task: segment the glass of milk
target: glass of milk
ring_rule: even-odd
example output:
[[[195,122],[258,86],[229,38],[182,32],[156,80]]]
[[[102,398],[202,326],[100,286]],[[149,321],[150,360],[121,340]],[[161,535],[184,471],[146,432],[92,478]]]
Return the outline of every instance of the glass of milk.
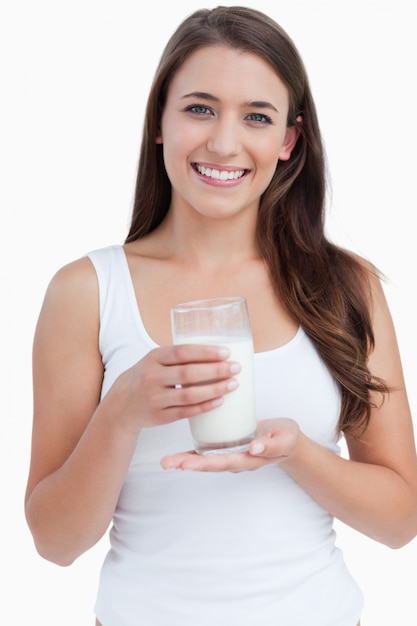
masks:
[[[224,297],[190,302],[177,305],[171,308],[171,323],[174,344],[194,343],[192,344],[225,346],[230,349],[230,360],[240,362],[241,372],[235,376],[240,383],[237,389],[225,395],[223,405],[191,418],[189,422],[196,451],[201,454],[213,454],[248,450],[250,441],[255,437],[256,427],[254,388],[254,352],[252,335],[246,300],[240,297]]]

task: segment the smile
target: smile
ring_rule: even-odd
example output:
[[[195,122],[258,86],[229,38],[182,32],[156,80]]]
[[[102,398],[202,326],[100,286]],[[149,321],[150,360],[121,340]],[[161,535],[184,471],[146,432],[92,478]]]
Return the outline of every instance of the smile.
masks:
[[[220,170],[213,168],[209,168],[199,164],[195,163],[194,166],[197,172],[207,177],[212,179],[224,181],[229,180],[235,180],[241,178],[245,173],[245,169],[235,170]]]

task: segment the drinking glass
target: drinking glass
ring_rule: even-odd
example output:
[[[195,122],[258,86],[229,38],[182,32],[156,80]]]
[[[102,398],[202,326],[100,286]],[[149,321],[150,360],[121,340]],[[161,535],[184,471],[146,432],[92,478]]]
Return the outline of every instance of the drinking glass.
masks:
[[[239,388],[225,395],[223,405],[188,419],[196,451],[201,454],[213,454],[247,450],[251,440],[255,437],[256,427],[254,388],[254,352],[252,335],[246,300],[240,297],[224,297],[183,303],[171,308],[171,320],[173,340],[174,344],[192,344],[225,346],[230,349],[230,360],[239,362],[242,370],[236,376],[239,382]]]

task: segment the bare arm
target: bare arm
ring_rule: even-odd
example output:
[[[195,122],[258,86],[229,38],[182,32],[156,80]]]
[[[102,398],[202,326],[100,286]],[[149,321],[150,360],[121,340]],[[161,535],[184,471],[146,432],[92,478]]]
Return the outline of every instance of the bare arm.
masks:
[[[104,399],[100,402],[103,367],[98,347],[99,317],[97,280],[89,259],[81,259],[59,271],[49,286],[39,318],[34,340],[33,367],[34,410],[31,461],[25,500],[26,517],[38,550],[45,558],[66,566],[99,540],[110,523],[124,478],[142,427],[171,422],[212,408],[214,402],[221,402],[231,380],[230,363],[215,347],[183,346],[167,346],[154,350],[118,378]],[[216,379],[218,383],[193,386],[193,382]],[[192,385],[180,390],[174,388],[177,383]]]
[[[277,419],[267,420],[260,424],[258,438],[252,442],[249,454],[217,455],[211,459],[192,454],[173,455],[162,460],[164,468],[179,468],[211,471],[255,469],[269,463],[279,462],[296,482],[329,512],[352,527],[376,540],[393,547],[399,547],[410,541],[417,533],[417,463],[413,429],[396,338],[391,318],[380,283],[375,279],[373,287],[373,323],[376,342],[375,348],[369,358],[369,365],[372,373],[383,378],[394,391],[386,398],[384,403],[373,411],[370,423],[365,433],[359,440],[347,436],[350,460],[343,459],[309,439],[300,431],[295,421],[290,419]]]

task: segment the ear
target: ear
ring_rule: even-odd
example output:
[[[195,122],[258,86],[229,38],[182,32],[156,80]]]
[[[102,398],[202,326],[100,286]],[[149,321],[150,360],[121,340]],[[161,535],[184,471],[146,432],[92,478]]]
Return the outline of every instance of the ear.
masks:
[[[163,142],[162,135],[157,135],[157,137],[155,139],[155,143],[158,144],[162,144]]]
[[[279,160],[284,161],[289,160],[292,152],[297,142],[298,138],[300,134],[300,127],[293,125],[288,127],[286,133],[284,141],[279,154]],[[302,124],[302,117],[298,116],[296,120],[299,124]]]

